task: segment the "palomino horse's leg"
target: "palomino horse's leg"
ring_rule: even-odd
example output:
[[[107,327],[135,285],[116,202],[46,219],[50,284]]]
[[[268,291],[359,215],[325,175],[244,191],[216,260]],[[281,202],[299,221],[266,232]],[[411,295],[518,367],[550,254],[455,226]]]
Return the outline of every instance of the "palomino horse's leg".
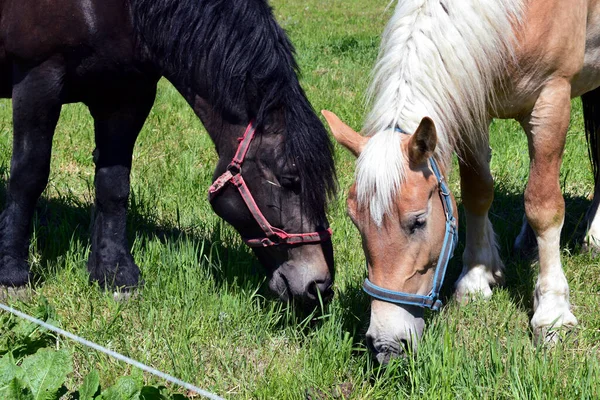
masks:
[[[64,73],[60,64],[51,59],[31,69],[14,68],[14,84],[12,93],[13,103],[13,119],[14,131],[10,178],[7,193],[6,206],[0,217],[0,285],[19,287],[27,284],[29,280],[28,247],[32,219],[36,203],[47,184],[49,176],[52,140],[56,124],[60,115],[61,105],[60,93],[62,89],[62,78]]]
[[[466,246],[463,255],[463,270],[455,286],[455,295],[458,300],[466,300],[469,295],[478,294],[488,297],[492,294],[490,286],[501,282],[503,278],[503,264],[499,255],[495,234],[491,223],[488,217],[488,212],[493,200],[493,180],[489,167],[490,150],[487,141],[482,140],[466,147],[465,154],[461,154],[459,163],[461,180],[461,192],[466,218]]]
[[[560,234],[564,219],[565,206],[559,183],[559,173],[570,114],[570,101],[571,87],[569,82],[558,78],[547,83],[541,92],[531,113],[520,121],[527,134],[530,154],[530,170],[528,183],[525,192],[525,208],[527,219],[536,236],[538,248],[540,271],[534,293],[534,313],[531,324],[536,339],[557,340],[557,335],[552,331],[562,326],[573,326],[577,324],[577,320],[570,310],[568,284],[562,268],[560,252]]]
[[[96,149],[93,154],[96,167],[95,179],[96,199],[96,207],[91,242],[91,251],[88,262],[88,269],[90,273],[90,279],[99,283],[101,287],[128,291],[138,285],[140,272],[132,257],[126,236],[126,217],[130,187],[130,173],[134,144],[154,101],[156,87],[153,83],[150,87],[129,87],[122,91],[112,92],[99,102],[95,101],[89,105],[95,124]]]

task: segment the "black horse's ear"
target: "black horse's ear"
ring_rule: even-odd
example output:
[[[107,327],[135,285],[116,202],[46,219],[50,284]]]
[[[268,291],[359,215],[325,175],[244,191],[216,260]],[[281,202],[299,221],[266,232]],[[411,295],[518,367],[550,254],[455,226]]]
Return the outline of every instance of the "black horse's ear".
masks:
[[[424,117],[415,132],[411,137],[408,146],[408,155],[411,162],[415,164],[420,164],[427,161],[433,154],[435,150],[437,142],[437,134],[434,122],[428,117]]]

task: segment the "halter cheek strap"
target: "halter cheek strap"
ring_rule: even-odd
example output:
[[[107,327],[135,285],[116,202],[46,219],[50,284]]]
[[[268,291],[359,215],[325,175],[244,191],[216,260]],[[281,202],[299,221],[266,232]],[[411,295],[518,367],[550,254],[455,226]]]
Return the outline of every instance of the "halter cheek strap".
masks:
[[[452,257],[458,241],[458,234],[457,223],[453,213],[453,207],[450,192],[435,160],[432,156],[429,160],[430,167],[438,182],[438,188],[446,219],[444,239],[440,256],[437,263],[434,275],[432,288],[429,294],[426,296],[395,291],[375,285],[367,277],[363,285],[363,290],[373,298],[391,303],[402,305],[407,305],[430,308],[433,310],[437,310],[441,307],[442,303],[439,296],[449,261]]]
[[[281,229],[272,226],[263,215],[255,201],[242,175],[242,165],[256,130],[251,120],[243,136],[239,139],[240,143],[234,156],[227,168],[225,172],[216,179],[209,189],[209,201],[212,202],[218,193],[229,183],[236,187],[251,214],[265,235],[264,237],[256,238],[243,238],[244,242],[251,247],[267,247],[281,244],[294,245],[321,242],[330,239],[332,232],[331,228],[321,231],[306,233],[288,233]]]

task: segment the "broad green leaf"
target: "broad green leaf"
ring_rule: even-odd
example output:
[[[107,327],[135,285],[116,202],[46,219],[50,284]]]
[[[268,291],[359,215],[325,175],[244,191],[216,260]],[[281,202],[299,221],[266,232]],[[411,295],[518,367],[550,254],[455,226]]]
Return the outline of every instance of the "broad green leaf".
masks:
[[[142,382],[130,376],[124,376],[119,379],[115,385],[105,390],[102,394],[101,399],[104,400],[139,400],[142,387]]]
[[[68,374],[73,371],[71,355],[65,349],[58,351],[50,349],[40,349],[37,353],[24,359],[21,366],[24,374],[23,379],[31,390],[34,400],[50,400],[55,398],[58,390],[64,383]]]
[[[33,400],[34,398],[31,392],[24,382],[15,376],[8,384],[4,386],[0,387],[0,398],[4,400]]]
[[[94,396],[98,390],[99,386],[99,375],[96,370],[92,370],[84,379],[83,383],[79,392],[79,400],[93,400]]]
[[[22,376],[20,368],[16,365],[11,353],[6,353],[0,360],[0,391],[3,386],[7,385],[16,377]]]

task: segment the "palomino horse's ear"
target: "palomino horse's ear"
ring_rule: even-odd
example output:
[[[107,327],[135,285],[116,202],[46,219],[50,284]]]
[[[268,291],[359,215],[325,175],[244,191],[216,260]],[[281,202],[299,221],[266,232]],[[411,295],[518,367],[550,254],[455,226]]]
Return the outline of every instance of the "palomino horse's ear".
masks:
[[[415,132],[411,137],[408,146],[408,153],[410,161],[416,164],[420,164],[424,162],[433,155],[437,142],[437,135],[434,122],[428,117],[424,117]]]
[[[321,112],[327,121],[334,137],[336,141],[349,150],[357,157],[359,156],[369,139],[361,135],[344,123],[333,113],[323,109]]]

